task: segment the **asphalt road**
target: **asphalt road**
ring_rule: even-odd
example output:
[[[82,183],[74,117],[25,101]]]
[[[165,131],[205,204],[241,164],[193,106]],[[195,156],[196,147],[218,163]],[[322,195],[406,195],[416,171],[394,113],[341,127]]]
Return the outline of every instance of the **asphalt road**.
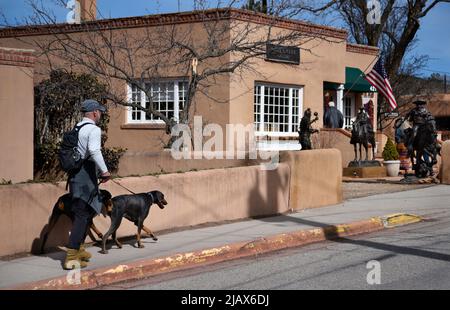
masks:
[[[278,252],[249,259],[244,259],[212,265],[185,271],[171,273],[143,280],[106,287],[103,289],[135,289],[144,290],[189,289],[254,290],[356,289],[450,289],[450,211],[440,214],[439,219],[432,219],[423,223],[397,228],[379,233],[317,244]],[[368,277],[372,284],[368,284]]]

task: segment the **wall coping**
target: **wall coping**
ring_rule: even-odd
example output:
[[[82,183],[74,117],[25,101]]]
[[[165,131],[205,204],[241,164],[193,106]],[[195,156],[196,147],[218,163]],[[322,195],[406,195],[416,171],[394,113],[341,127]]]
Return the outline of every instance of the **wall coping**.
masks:
[[[370,46],[357,44],[347,43],[347,46],[346,51],[349,52],[377,56],[379,55],[379,48],[377,47]]]
[[[277,17],[275,18],[269,15],[240,9],[220,8],[222,9],[211,9],[203,11],[195,11],[141,16],[109,19],[82,22],[81,24],[64,24],[23,26],[6,28],[0,30],[0,38],[40,35],[59,33],[81,32],[97,30],[132,28],[192,23],[216,20],[237,20],[255,23],[265,25],[272,25],[279,27],[293,30],[297,30],[323,36],[331,37],[347,40],[348,34],[346,30],[289,19]]]
[[[36,58],[34,54],[34,50],[26,49],[16,49],[12,48],[0,47],[0,65],[6,65],[26,67],[33,67]]]
[[[338,132],[350,138],[351,138],[351,133],[348,131],[344,129],[340,128],[322,128],[319,130],[323,131],[327,131]]]

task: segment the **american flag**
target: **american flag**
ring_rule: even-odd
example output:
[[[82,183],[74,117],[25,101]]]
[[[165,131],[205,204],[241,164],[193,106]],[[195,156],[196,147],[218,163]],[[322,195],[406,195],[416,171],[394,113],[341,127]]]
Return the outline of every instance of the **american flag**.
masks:
[[[377,62],[373,68],[371,72],[366,75],[366,78],[370,84],[371,84],[380,92],[381,92],[388,101],[392,112],[397,107],[397,103],[394,96],[386,71],[384,67],[381,57]]]

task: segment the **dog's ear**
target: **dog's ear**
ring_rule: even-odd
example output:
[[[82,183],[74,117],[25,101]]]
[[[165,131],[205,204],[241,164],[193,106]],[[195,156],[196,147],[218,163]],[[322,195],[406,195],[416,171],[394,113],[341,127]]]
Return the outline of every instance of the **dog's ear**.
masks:
[[[108,191],[104,190],[100,190],[100,199],[104,202],[111,200],[112,196],[112,194]]]

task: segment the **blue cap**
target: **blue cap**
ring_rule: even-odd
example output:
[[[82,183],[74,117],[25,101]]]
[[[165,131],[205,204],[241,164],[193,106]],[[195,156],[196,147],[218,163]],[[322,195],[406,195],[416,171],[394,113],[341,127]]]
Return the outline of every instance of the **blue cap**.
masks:
[[[103,105],[102,105],[95,100],[91,99],[87,99],[89,100],[85,100],[82,104],[81,109],[82,112],[92,112],[96,110],[98,110],[102,112],[104,112],[106,111],[106,107]]]

